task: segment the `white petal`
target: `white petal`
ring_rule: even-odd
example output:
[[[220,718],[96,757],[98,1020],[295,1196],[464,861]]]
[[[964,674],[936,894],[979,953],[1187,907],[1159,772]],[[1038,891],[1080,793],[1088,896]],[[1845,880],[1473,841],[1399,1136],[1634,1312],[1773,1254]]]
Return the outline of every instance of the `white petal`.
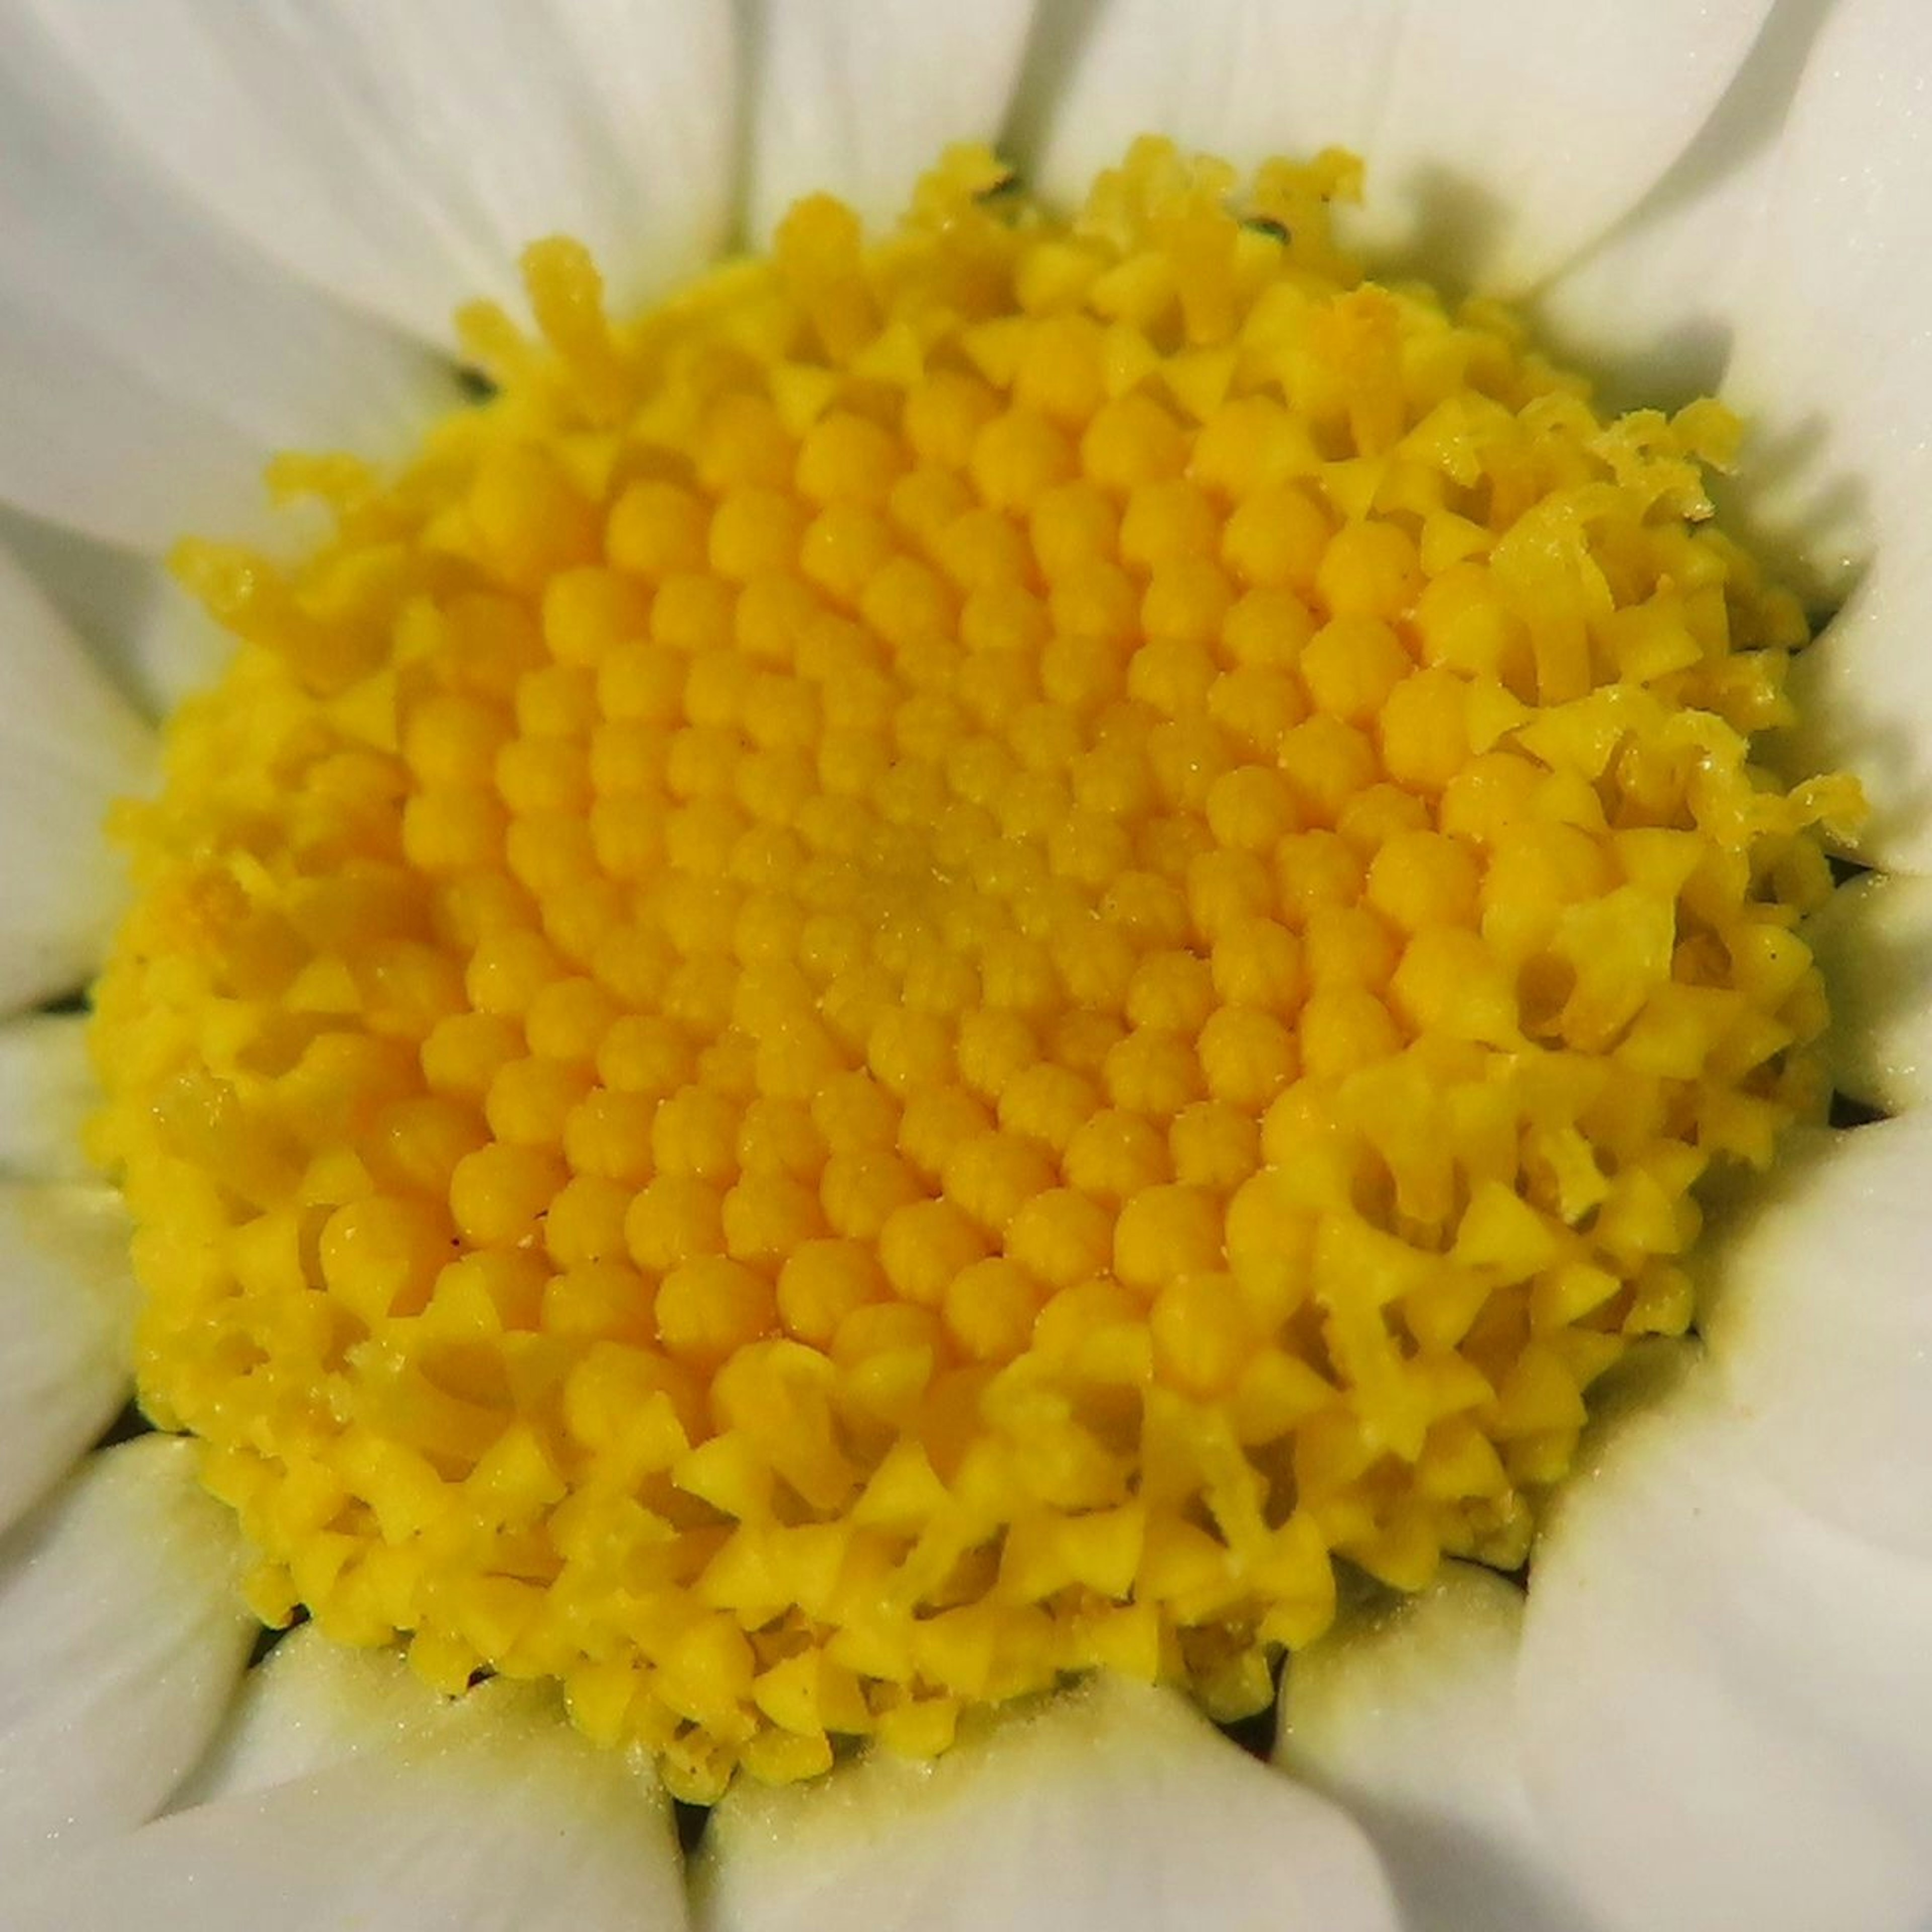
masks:
[[[71,529],[30,518],[10,506],[0,502],[0,548],[8,548],[45,596],[126,695],[146,709],[140,680],[130,674],[126,640],[139,630],[166,578],[150,557],[86,538]]]
[[[1408,1932],[1590,1932],[1590,1914],[1551,1864],[1547,1844],[1529,1807],[1516,1762],[1515,1673],[1523,1612],[1522,1592],[1490,1571],[1450,1562],[1429,1592],[1403,1600],[1370,1622],[1340,1630],[1292,1660],[1285,1686],[1278,1760],[1342,1802],[1372,1837],[1396,1887]]]
[[[549,1698],[489,1686],[472,1696],[473,1719],[436,1736],[368,1754],[315,1774],[170,1816],[0,1898],[9,1932],[122,1932],[131,1924],[192,1925],[197,1932],[680,1932],[686,1922],[679,1858],[668,1802],[610,1754],[572,1734]]]
[[[184,1440],[150,1436],[101,1454],[0,1545],[0,1870],[16,1870],[57,1845],[64,1854],[148,1818],[193,1764],[217,1725],[244,1662],[254,1622],[241,1604],[237,1534],[231,1514],[198,1486],[195,1450]]]
[[[1932,870],[1932,662],[1919,645],[1932,610],[1932,563],[1919,508],[1932,482],[1923,400],[1932,382],[1932,264],[1924,212],[1932,202],[1932,16],[1914,0],[1846,0],[1826,17],[1780,142],[1771,186],[1771,218],[1732,300],[1738,333],[1726,398],[1762,426],[1742,503],[1754,530],[1798,558],[1822,593],[1838,596],[1865,570],[1850,604],[1801,663],[1792,682],[1804,721],[1790,752],[1794,770],[1849,766],[1863,778],[1876,812],[1856,838],[1857,849],[1885,864]]]
[[[1779,1485],[1796,1505],[1866,1537],[1932,1558],[1932,1298],[1927,1288],[1932,1228],[1932,1114],[1916,1112],[1828,1138],[1784,1163],[1769,1202],[1725,1241],[1714,1304],[1704,1322],[1713,1359],[1747,1422],[1742,1426],[1767,1481]]]
[[[398,1649],[370,1649],[334,1642],[310,1622],[284,1637],[263,1662],[250,1671],[220,1731],[190,1778],[174,1795],[172,1811],[270,1790],[410,1739],[453,1718],[460,1706],[432,1692],[409,1667]]]
[[[120,640],[120,653],[126,679],[149,714],[165,718],[186,698],[216,683],[236,649],[236,638],[218,626],[201,604],[172,579],[164,580],[142,621]]]
[[[0,1175],[34,1180],[86,1181],[96,1177],[82,1147],[83,1130],[100,1098],[88,1054],[85,1014],[38,1015],[0,1024]]]
[[[1776,6],[1732,85],[1694,141],[1629,216],[1537,296],[1538,327],[1568,361],[1591,372],[1604,402],[1617,408],[1672,407],[1718,390],[1728,366],[1738,322],[1738,290],[1776,212],[1769,203],[1776,184],[1778,140],[1826,10],[1808,4]],[[1748,464],[1763,452],[1748,450]]]
[[[260,498],[256,472],[266,454],[285,446],[388,448],[448,388],[430,358],[286,279],[251,249],[203,220],[104,128],[102,112],[32,54],[33,33],[22,22],[0,38],[0,497],[110,542],[158,549],[184,529],[226,527]],[[138,18],[142,9],[113,9],[117,23]]]
[[[699,1924],[707,1932],[814,1932],[836,1924],[878,1932],[1000,1928],[1002,1932],[1064,1932],[1067,1927],[1106,1927],[1109,1932],[1199,1932],[1199,1928],[1264,1924],[1286,1932],[1361,1932],[1396,1925],[1385,1880],[1360,1831],[1324,1799],[1247,1759],[1172,1693],[1108,1680],[1004,1719],[926,1768],[877,1751],[808,1786],[736,1786],[713,1814],[696,1875]]]
[[[1361,236],[1378,259],[1420,262],[1458,281],[1505,291],[1530,285],[1580,252],[1632,208],[1696,134],[1748,54],[1769,0],[1718,0],[1692,8],[1664,0],[1589,0],[1556,8],[1538,0],[1466,0],[1457,6],[1365,0],[1197,0],[1179,12],[1162,0],[1111,0],[1080,49],[1047,140],[1040,179],[1056,196],[1076,197],[1096,170],[1115,162],[1134,135],[1156,131],[1243,164],[1340,143],[1363,154],[1369,167],[1369,218]]]
[[[1892,474],[1876,478],[1876,516],[1891,526],[1877,537],[1875,559],[1845,606],[1810,646],[1794,658],[1786,687],[1798,713],[1796,727],[1767,742],[1767,756],[1794,779],[1826,771],[1850,771],[1861,780],[1871,812],[1846,843],[1870,863],[1922,874],[1932,873],[1932,655],[1919,646],[1932,616],[1932,549],[1914,523],[1914,506],[1932,491],[1932,450],[1925,460],[1902,461]],[[1848,485],[1846,502],[1863,501],[1863,489]]]
[[[1824,22],[1778,145],[1771,222],[1758,240],[1756,259],[1736,297],[1739,334],[1729,394],[1790,453],[1788,488],[1765,494],[1767,520],[1787,526],[1821,562],[1852,564],[1894,531],[1917,531],[1916,509],[1889,499],[1923,443],[1921,404],[1932,368],[1932,329],[1924,314],[1932,278],[1925,254],[1927,196],[1932,192],[1932,102],[1928,97],[1932,18],[1915,0],[1844,0]]]
[[[17,566],[0,550],[0,682],[8,694],[0,721],[0,898],[8,911],[0,932],[0,1013],[76,988],[98,964],[124,896],[119,867],[102,830],[107,807],[116,797],[143,789],[151,778],[152,746],[147,729],[108,683]]]
[[[0,548],[7,548],[123,695],[151,721],[165,718],[187,696],[214,682],[232,651],[234,642],[154,556],[86,537],[73,529],[33,518],[0,502]],[[284,507],[262,532],[278,551],[299,542],[304,521],[299,510]],[[243,451],[236,459],[243,467],[218,480],[221,488],[253,476],[254,455]],[[202,530],[219,535],[229,527],[210,523]],[[161,476],[157,487],[170,487],[171,478]]]
[[[129,1384],[131,1333],[136,1296],[128,1257],[128,1222],[118,1196],[106,1187],[0,1181],[0,1530],[10,1525],[57,1482],[101,1433],[122,1404]]]
[[[1832,1019],[1828,1046],[1834,1082],[1841,1092],[1894,1112],[1932,1101],[1932,879],[1870,873],[1838,890],[1804,928],[1831,992]]]
[[[153,162],[265,252],[324,289],[433,340],[448,339],[452,311],[470,296],[514,295],[516,256],[529,242],[562,229],[594,248],[620,296],[631,300],[698,267],[715,252],[728,226],[736,122],[734,19],[726,0],[523,0],[479,20],[470,0],[414,0],[406,8],[358,0],[290,8],[234,0],[159,0],[106,9],[35,0],[34,14]]]
[[[1601,1453],[1600,1466],[1568,1490],[1534,1561],[1517,1684],[1526,1784],[1556,1850],[1607,1924],[1624,1928],[1750,1927],[1755,1932],[1814,1932],[1824,1927],[1907,1932],[1932,1914],[1932,1565],[1876,1549],[1805,1512],[1756,1461],[1759,1444],[1708,1373],[1693,1372],[1660,1407],[1624,1424]]]
[[[1613,232],[1586,258],[1564,270],[1537,299],[1538,331],[1566,363],[1592,374],[1600,406],[1619,410],[1637,407],[1671,409],[1721,389],[1735,337],[1734,287],[1766,203],[1774,170],[1774,151],[1760,146],[1724,178],[1658,208],[1640,209],[1636,219]],[[1748,440],[1744,460],[1748,467],[1762,454],[1759,440]]]
[[[970,8],[940,7],[910,0],[754,0],[754,67],[746,220],[753,238],[766,238],[795,199],[822,190],[845,198],[870,225],[887,223],[904,208],[916,178],[954,142],[997,142],[1012,100],[1032,21],[1034,0],[995,0]]]

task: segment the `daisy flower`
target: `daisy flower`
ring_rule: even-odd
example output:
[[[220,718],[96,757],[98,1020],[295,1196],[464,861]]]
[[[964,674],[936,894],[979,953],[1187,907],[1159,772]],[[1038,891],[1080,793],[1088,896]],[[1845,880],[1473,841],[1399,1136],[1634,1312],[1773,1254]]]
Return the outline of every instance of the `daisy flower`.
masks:
[[[1499,0],[1436,9],[1378,0],[996,0],[968,13],[860,0],[8,0],[0,30],[0,645],[8,668],[0,1000],[0,1921],[13,1928],[913,1926],[1911,1929],[1932,1917],[1928,1099],[1932,550],[1918,524],[1930,33],[1916,0]],[[1702,464],[1730,451],[1719,396],[1752,425],[1722,516],[1828,620],[1804,647],[1796,605],[1706,522]],[[1819,957],[1832,994],[1823,1107],[1755,1172],[1803,1097]],[[1606,430],[1490,297],[1636,415]],[[1476,1182],[1519,1058],[1549,1077],[1501,1131],[1511,1186]],[[1535,442],[1508,476],[1481,438],[1498,414]],[[1227,344],[1287,358],[1271,404]],[[1746,1156],[1691,1203],[1711,1148]]]

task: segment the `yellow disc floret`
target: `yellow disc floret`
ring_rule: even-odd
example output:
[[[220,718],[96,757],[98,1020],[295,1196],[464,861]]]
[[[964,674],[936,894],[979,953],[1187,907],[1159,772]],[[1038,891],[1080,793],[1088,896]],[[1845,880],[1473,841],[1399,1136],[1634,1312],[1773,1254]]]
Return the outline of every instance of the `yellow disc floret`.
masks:
[[[260,1554],[252,1602],[364,1644],[403,1637],[424,1676],[453,1689],[478,1670],[558,1678],[586,1732],[652,1748],[682,1793],[820,1771],[844,1736],[937,1750],[962,1711],[1095,1666],[1191,1683],[1218,1715],[1265,1702],[1272,1660],[1330,1622],[1337,1559],[1414,1588],[1447,1552],[1514,1566],[1576,1443],[1586,1391],[1636,1336],[1685,1327],[1695,1184],[1715,1159],[1765,1162],[1781,1124],[1819,1102],[1820,982],[1795,924],[1828,888],[1812,825],[1856,809],[1846,781],[1780,790],[1750,761],[1749,734],[1777,722],[1798,613],[1709,523],[1700,473],[1733,433],[1713,404],[1606,424],[1498,311],[1366,282],[1330,243],[1325,202],[1352,184],[1345,158],[1235,177],[1145,142],[1070,222],[1008,195],[984,154],[951,157],[883,242],[829,199],[800,204],[765,260],[731,266],[638,322],[612,322],[582,250],[550,242],[527,257],[536,338],[484,309],[464,322],[499,393],[445,422],[392,480],[344,458],[285,461],[273,480],[332,511],[334,534],[298,564],[195,542],[178,568],[241,643],[224,681],[173,722],[164,795],[123,815],[139,895],[97,994],[100,1149],[136,1216],[142,1401],[160,1426],[192,1431]]]

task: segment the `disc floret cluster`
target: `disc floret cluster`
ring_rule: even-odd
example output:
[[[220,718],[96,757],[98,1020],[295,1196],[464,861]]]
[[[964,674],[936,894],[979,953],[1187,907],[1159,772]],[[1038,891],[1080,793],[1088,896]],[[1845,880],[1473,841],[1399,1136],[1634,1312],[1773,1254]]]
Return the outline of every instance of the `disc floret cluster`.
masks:
[[[278,464],[278,487],[322,501],[332,534],[297,563],[196,542],[177,567],[239,642],[225,680],[172,722],[164,795],[121,816],[138,896],[98,992],[94,1040],[109,1100],[95,1138],[136,1216],[142,1401],[160,1426],[192,1431],[259,1553],[250,1600],[273,1623],[305,1606],[338,1638],[389,1642],[452,1690],[480,1670],[557,1679],[586,1732],[652,1750],[682,1795],[823,1770],[843,1738],[943,1750],[962,1712],[1095,1666],[1188,1683],[1222,1717],[1264,1703],[1273,1660],[1331,1620],[1338,1558],[1400,1588],[1426,1583],[1444,1552],[1514,1567],[1575,1449],[1588,1390],[1639,1336],[1685,1328],[1696,1183],[1714,1160],[1767,1161],[1780,1126],[1820,1105],[1823,994],[1796,922],[1829,888],[1813,825],[1856,808],[1846,781],[1780,789],[1751,762],[1802,620],[1711,522],[1702,473],[1736,434],[1714,404],[1606,422],[1499,311],[1366,281],[1330,233],[1347,158],[1234,175],[1145,142],[1066,220],[1014,194],[983,152],[950,156],[884,241],[825,198],[794,208],[765,259],[730,265],[638,322],[614,322],[582,250],[550,242],[526,258],[535,335],[480,308],[464,324],[495,395],[445,420],[396,476],[339,457]]]

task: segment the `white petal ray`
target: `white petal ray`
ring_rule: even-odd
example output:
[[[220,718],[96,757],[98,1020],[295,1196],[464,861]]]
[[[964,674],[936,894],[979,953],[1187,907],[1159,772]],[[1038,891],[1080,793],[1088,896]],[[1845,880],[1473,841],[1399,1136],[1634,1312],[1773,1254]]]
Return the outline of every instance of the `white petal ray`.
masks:
[[[747,230],[755,241],[766,238],[794,200],[812,191],[829,190],[848,200],[869,225],[886,223],[904,208],[916,180],[951,142],[996,140],[1007,115],[1032,22],[1034,0],[996,0],[967,9],[936,7],[909,0],[754,0],[751,31],[754,76],[746,206]]]
[[[152,1816],[194,1762],[217,1726],[244,1663],[253,1624],[239,1598],[238,1534],[231,1514],[198,1486],[194,1448],[178,1439],[151,1436],[102,1453],[0,1544],[0,1870],[17,1871],[57,1846],[62,1854],[122,1832]]]
[[[1762,146],[1725,177],[1616,230],[1586,257],[1564,270],[1536,299],[1538,331],[1568,364],[1587,370],[1596,381],[1598,401],[1604,409],[1676,408],[1699,396],[1719,392],[1731,357],[1736,314],[1732,294],[1758,223],[1763,219],[1774,169],[1774,152]],[[1747,441],[1743,462],[1750,466],[1761,454],[1756,440]]]
[[[1606,1924],[1635,1932],[1666,1927],[1749,1926],[1756,1932],[1916,1928],[1932,1912],[1932,1844],[1923,1827],[1932,1798],[1931,1564],[1875,1547],[1810,1514],[1759,1466],[1760,1442],[1704,1364],[1662,1405],[1617,1429],[1592,1472],[1568,1490],[1534,1560],[1519,1671],[1518,1699],[1524,1781],[1556,1852]]]
[[[1889,532],[1883,514],[1901,464],[1912,464],[1922,440],[1916,404],[1932,366],[1932,328],[1924,319],[1928,194],[1932,194],[1932,103],[1927,99],[1926,62],[1932,55],[1932,18],[1912,0],[1843,0],[1822,24],[1781,136],[1770,193],[1772,212],[1735,298],[1740,327],[1728,394],[1792,455],[1784,488],[1760,492],[1766,526],[1788,531],[1821,566],[1851,566]]]
[[[374,1650],[334,1642],[310,1622],[284,1637],[262,1663],[250,1670],[219,1732],[188,1780],[173,1795],[170,1811],[252,1794],[314,1775],[357,1757],[396,1745],[454,1718],[461,1706],[430,1691],[394,1649]]]
[[[734,1788],[713,1815],[695,1876],[698,1924],[706,1932],[812,1932],[836,1923],[878,1932],[938,1932],[998,1926],[1004,1932],[1063,1932],[1066,1927],[1107,1927],[1110,1932],[1198,1932],[1198,1928],[1265,1924],[1282,1932],[1393,1932],[1397,1923],[1384,1875],[1357,1827],[1320,1797],[1246,1759],[1171,1692],[1107,1680],[1002,1721],[926,1768],[876,1752],[810,1786]]]
[[[1918,510],[1932,478],[1922,404],[1932,376],[1929,207],[1932,207],[1932,16],[1912,0],[1844,0],[1825,19],[1781,137],[1768,185],[1770,217],[1728,298],[1738,328],[1725,396],[1760,428],[1739,505],[1760,542],[1796,558],[1822,602],[1856,592],[1800,666],[1792,686],[1804,710],[1788,761],[1798,771],[1849,764],[1864,780],[1875,813],[1854,841],[1858,851],[1887,865],[1932,871],[1932,663],[1918,645],[1932,608],[1932,565]]]
[[[28,517],[10,505],[0,502],[0,547],[8,550],[123,693],[148,712],[140,681],[132,672],[124,640],[140,628],[166,579],[150,556],[89,539],[70,528]]]
[[[146,728],[82,650],[16,564],[0,550],[0,680],[10,700],[0,714],[0,820],[7,829],[0,845],[0,901],[8,910],[0,935],[0,1014],[69,992],[81,984],[98,963],[124,896],[118,863],[106,843],[102,824],[112,800],[143,789],[151,779],[153,744]]]
[[[1277,1760],[1335,1798],[1369,1832],[1390,1870],[1410,1932],[1592,1932],[1591,1913],[1552,1864],[1547,1842],[1531,1810],[1516,1760],[1515,1676],[1523,1610],[1522,1593],[1491,1571],[1450,1562],[1428,1592],[1403,1600],[1371,1622],[1340,1630],[1292,1660],[1285,1684]]]
[[[680,1860],[668,1803],[613,1754],[600,1752],[570,1732],[551,1699],[536,1694],[496,1695],[496,1684],[473,1696],[474,1720],[262,1790],[179,1812],[0,1896],[0,1911],[11,1932],[120,1932],[132,1924],[193,1924],[198,1932],[680,1932],[686,1924]]]
[[[1538,293],[1535,308],[1540,330],[1570,362],[1598,379],[1600,397],[1612,407],[1672,407],[1718,388],[1728,365],[1738,322],[1738,287],[1776,213],[1770,205],[1778,165],[1778,143],[1821,24],[1834,0],[1786,0],[1774,8],[1734,82],[1694,141],[1625,220]],[[1748,466],[1762,453],[1748,448]]]
[[[1039,178],[1056,196],[1074,196],[1140,132],[1159,131],[1247,166],[1274,153],[1309,153],[1334,143],[1355,149],[1369,164],[1369,210],[1359,234],[1376,260],[1420,265],[1456,282],[1505,292],[1532,285],[1578,254],[1629,211],[1692,140],[1738,70],[1769,10],[1768,0],[1720,0],[1691,9],[1664,0],[1591,0],[1555,8],[1536,0],[1469,0],[1455,6],[1336,0],[1294,6],[1278,0],[1196,0],[1181,25],[1166,0],[1114,0],[1096,16],[1048,129]]]
[[[1932,874],[1932,656],[1918,645],[1932,616],[1932,550],[1914,524],[1913,506],[1932,490],[1932,449],[1904,460],[1880,479],[1879,520],[1891,526],[1877,536],[1873,562],[1842,610],[1792,662],[1786,688],[1798,712],[1795,727],[1766,742],[1766,757],[1792,779],[1833,770],[1854,772],[1862,784],[1870,812],[1844,842],[1849,850],[1871,863],[1920,875]]]
[[[266,454],[285,446],[388,448],[448,388],[434,359],[291,282],[252,250],[203,220],[104,127],[103,113],[31,52],[33,32],[22,22],[0,39],[0,496],[110,542],[158,549],[184,529],[226,527],[260,499],[256,472]],[[143,9],[112,9],[116,22],[140,17]]]
[[[1932,1114],[1916,1111],[1827,1138],[1787,1160],[1766,1204],[1728,1236],[1719,1252],[1720,1270],[1705,1326],[1713,1359],[1744,1420],[1738,1426],[1765,1477],[1799,1507],[1858,1534],[1932,1561],[1932,1297],[1927,1292],[1928,1257],[1932,1257]]]
[[[128,1258],[128,1223],[118,1196],[103,1186],[0,1181],[0,1530],[10,1526],[42,1497],[98,1438],[122,1406],[128,1389],[135,1291]]]
[[[1892,1112],[1932,1102],[1932,879],[1871,872],[1840,887],[1804,928],[1832,994],[1832,1024],[1827,1044],[1832,1078],[1839,1090]]]
[[[15,558],[124,697],[149,720],[164,718],[187,696],[214,682],[232,650],[233,641],[154,556],[86,536],[76,530],[28,516],[10,505],[0,502],[0,548],[10,548]],[[264,532],[279,550],[305,524],[301,509],[290,506],[277,513],[274,529]],[[236,476],[252,476],[256,453],[238,448],[232,453],[243,470],[216,477],[217,490],[232,489]],[[171,452],[167,472],[155,480],[158,496],[174,488],[172,465],[180,453]],[[202,532],[221,536],[227,527],[208,524]],[[218,447],[227,449],[232,440],[218,437]]]
[[[734,22],[728,0],[532,0],[478,17],[470,0],[416,0],[402,9],[374,0],[330,0],[299,7],[238,0],[146,0],[140,7],[102,9],[34,0],[34,16],[152,161],[264,252],[328,292],[431,340],[447,340],[452,310],[472,296],[514,296],[516,256],[528,242],[563,229],[592,245],[621,298],[646,296],[708,260],[728,230],[736,135]]]
[[[184,699],[216,683],[236,649],[236,638],[218,626],[199,602],[171,578],[163,580],[142,620],[118,640],[126,680],[149,715],[165,718]]]
[[[99,1090],[87,1054],[86,1015],[34,1015],[0,1024],[0,1175],[39,1180],[86,1181],[96,1177],[82,1145],[86,1123],[99,1103]]]

